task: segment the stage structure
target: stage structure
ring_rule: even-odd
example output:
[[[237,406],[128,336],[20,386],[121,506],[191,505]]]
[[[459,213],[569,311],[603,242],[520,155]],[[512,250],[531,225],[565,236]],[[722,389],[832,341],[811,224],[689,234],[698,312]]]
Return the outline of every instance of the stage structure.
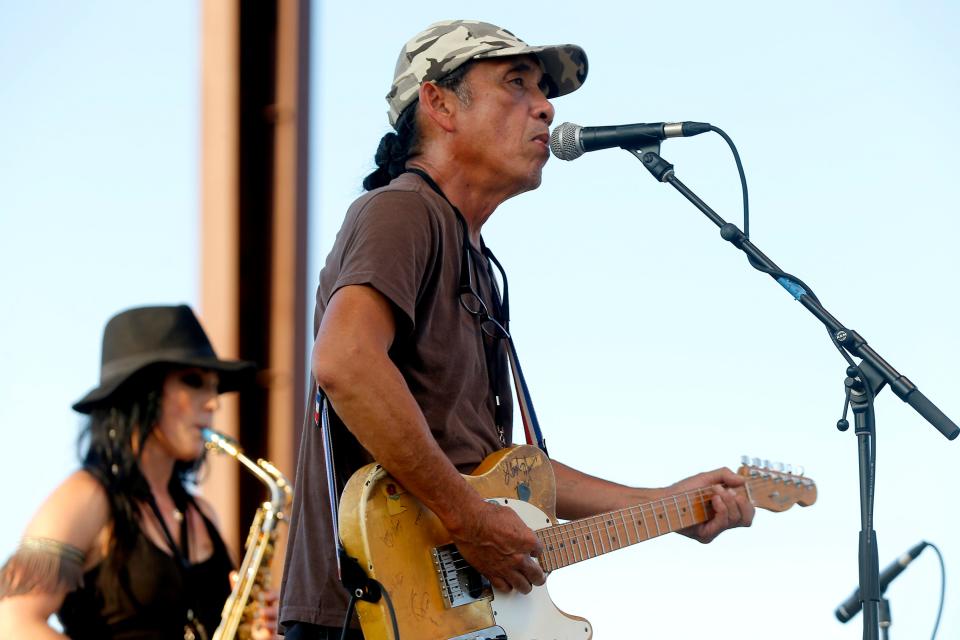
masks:
[[[310,29],[310,0],[204,0],[202,7],[201,221],[200,238],[201,263],[200,314],[220,357],[253,360],[261,367],[256,391],[225,399],[217,420],[217,429],[237,438],[251,457],[266,457],[292,480],[303,413],[307,344],[306,327],[307,171]],[[234,463],[216,456],[211,462],[204,492],[216,507],[227,544],[240,555],[255,510],[265,497],[263,487]],[[286,536],[283,532],[273,561],[274,585],[279,586]]]

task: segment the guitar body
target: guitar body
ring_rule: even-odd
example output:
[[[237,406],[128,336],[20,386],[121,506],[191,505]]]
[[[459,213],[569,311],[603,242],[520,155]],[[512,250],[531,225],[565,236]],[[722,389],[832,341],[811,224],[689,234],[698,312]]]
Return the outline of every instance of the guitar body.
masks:
[[[401,640],[474,640],[489,639],[528,640],[588,640],[593,636],[590,624],[584,619],[568,615],[555,608],[545,586],[535,587],[529,595],[495,590],[461,559],[439,519],[378,465],[371,464],[358,471],[349,481],[340,500],[340,534],[348,554],[357,559],[368,575],[381,583],[392,599]],[[538,448],[525,445],[494,452],[466,480],[483,497],[514,509],[532,530],[557,524],[555,513],[556,490],[551,464]],[[357,602],[357,611],[366,640],[394,640],[391,614],[384,597],[375,603]]]

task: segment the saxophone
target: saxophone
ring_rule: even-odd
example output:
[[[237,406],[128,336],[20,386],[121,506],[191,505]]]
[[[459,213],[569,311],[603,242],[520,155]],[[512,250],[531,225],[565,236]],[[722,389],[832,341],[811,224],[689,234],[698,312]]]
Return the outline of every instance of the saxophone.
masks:
[[[269,566],[273,553],[279,523],[287,518],[292,499],[292,488],[288,480],[273,464],[261,458],[254,462],[245,455],[237,442],[224,434],[205,428],[202,434],[207,449],[226,454],[233,458],[260,480],[268,488],[269,496],[257,510],[245,544],[245,555],[239,569],[237,582],[225,604],[221,616],[221,621],[213,635],[213,640],[248,639],[252,618],[257,608],[256,595],[270,587]]]

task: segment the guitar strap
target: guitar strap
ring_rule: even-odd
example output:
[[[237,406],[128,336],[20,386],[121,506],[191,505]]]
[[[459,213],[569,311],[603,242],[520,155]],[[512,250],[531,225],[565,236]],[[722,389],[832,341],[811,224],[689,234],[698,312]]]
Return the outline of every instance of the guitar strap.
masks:
[[[529,389],[522,371],[514,340],[509,330],[509,307],[506,293],[502,296],[498,285],[489,262],[495,263],[501,273],[505,273],[502,266],[490,250],[484,246],[482,251],[488,260],[488,267],[489,277],[494,290],[493,303],[497,314],[507,332],[507,353],[516,392],[517,399],[527,443],[536,445],[549,457]],[[503,288],[506,292],[506,283]]]
[[[346,552],[339,534],[339,522],[338,513],[339,503],[329,415],[329,402],[317,384],[315,397],[314,420],[316,426],[321,429],[323,441],[333,540],[335,544],[338,573],[340,581],[351,595],[346,624],[351,616],[357,598],[370,602],[377,602],[381,596],[381,588],[379,583],[368,576],[357,560]]]

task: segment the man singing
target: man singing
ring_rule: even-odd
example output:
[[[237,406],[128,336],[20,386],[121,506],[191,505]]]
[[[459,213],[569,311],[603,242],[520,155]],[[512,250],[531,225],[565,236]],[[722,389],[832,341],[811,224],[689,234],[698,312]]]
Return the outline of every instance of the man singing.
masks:
[[[409,41],[401,51],[387,98],[392,131],[384,136],[375,155],[377,169],[363,181],[367,192],[351,205],[321,275],[317,294],[312,373],[330,405],[338,491],[357,468],[374,459],[438,517],[464,557],[499,590],[526,593],[546,579],[534,556],[540,552],[536,536],[511,509],[486,502],[460,475],[472,471],[487,455],[512,443],[512,398],[506,352],[507,317],[494,272],[498,265],[481,237],[482,226],[504,200],[538,187],[548,156],[549,129],[555,114],[550,100],[580,88],[587,75],[585,52],[576,45],[530,46],[500,27],[477,21],[458,20],[435,23]],[[302,438],[279,615],[289,639],[340,638],[348,597],[338,580],[321,433],[315,424],[311,405]],[[683,491],[711,487],[713,518],[681,532],[704,543],[728,528],[751,525],[754,507],[733,492],[744,480],[726,468],[699,474],[664,489],[643,489],[607,482],[551,459],[556,481],[558,518],[571,519],[635,505]]]

